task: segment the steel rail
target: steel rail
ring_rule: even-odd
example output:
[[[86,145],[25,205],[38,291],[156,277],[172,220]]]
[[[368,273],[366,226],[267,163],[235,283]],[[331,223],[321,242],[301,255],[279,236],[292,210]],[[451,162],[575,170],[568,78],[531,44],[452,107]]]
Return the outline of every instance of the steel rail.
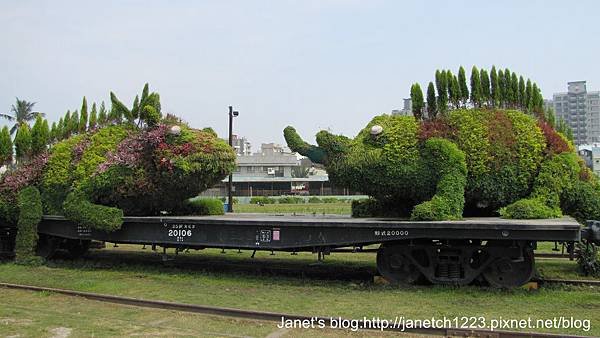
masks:
[[[232,308],[190,304],[153,300],[149,300],[111,295],[86,292],[63,289],[0,282],[0,287],[12,289],[40,292],[47,292],[69,296],[84,298],[90,300],[145,308],[149,308],[214,315],[244,319],[281,322],[283,318],[290,320],[322,320],[330,325],[332,318],[321,317],[263,311],[257,311]],[[552,338],[565,337],[560,334],[525,332],[499,330],[446,328],[438,328],[422,327],[412,328],[396,326],[385,330],[409,333],[418,333],[448,337],[449,336],[475,337],[506,338],[528,337],[533,338]],[[361,328],[368,330],[381,330],[378,328],[366,328],[363,321],[359,321]],[[578,336],[568,335],[572,337],[586,337]]]
[[[533,280],[543,285],[544,284],[563,284],[567,285],[586,286],[593,286],[600,287],[600,280],[587,280],[567,279],[541,278],[543,279]]]

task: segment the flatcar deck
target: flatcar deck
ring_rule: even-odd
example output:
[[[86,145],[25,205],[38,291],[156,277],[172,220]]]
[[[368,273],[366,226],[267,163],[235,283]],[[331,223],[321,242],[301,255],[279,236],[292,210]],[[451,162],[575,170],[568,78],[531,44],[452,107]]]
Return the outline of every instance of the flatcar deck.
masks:
[[[348,216],[320,215],[301,215],[228,214],[221,216],[132,217],[125,217],[122,229],[108,233],[76,225],[60,216],[45,216],[37,229],[40,233],[72,239],[92,239],[116,242],[177,245],[181,246],[250,248],[279,250],[308,248],[318,246],[338,247],[342,246],[361,245],[411,239],[459,239],[504,240],[567,241],[578,241],[580,237],[580,224],[570,217],[538,220],[512,220],[497,218],[471,218],[455,221],[415,221],[385,218],[352,218]]]

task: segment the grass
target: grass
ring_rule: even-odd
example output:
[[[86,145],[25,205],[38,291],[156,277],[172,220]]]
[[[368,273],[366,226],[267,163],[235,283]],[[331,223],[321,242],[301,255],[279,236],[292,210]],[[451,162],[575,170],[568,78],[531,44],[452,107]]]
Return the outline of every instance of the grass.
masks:
[[[544,330],[564,334],[600,335],[600,317],[596,315],[600,309],[600,293],[597,288],[554,286],[532,291],[523,289],[507,290],[497,290],[481,287],[418,286],[402,288],[364,283],[243,274],[234,271],[214,272],[190,268],[163,267],[158,264],[158,256],[149,252],[131,252],[130,246],[121,246],[118,250],[130,252],[115,252],[111,250],[92,252],[87,260],[51,262],[48,266],[26,267],[10,263],[0,264],[0,281],[55,287],[136,297],[190,303],[292,313],[313,316],[340,316],[348,318],[376,317],[387,318],[402,315],[408,318],[424,319],[433,316],[484,316],[488,319],[497,318],[523,319],[529,317],[547,319],[562,316],[591,320],[592,330],[586,333],[576,329]],[[370,254],[334,254],[326,258],[328,266],[347,265],[362,267],[373,267],[374,256]],[[255,263],[248,258],[249,252],[239,256],[233,250],[224,255],[215,250],[207,250],[181,259],[200,259]],[[295,256],[280,253],[273,257],[259,252],[256,259],[264,261],[274,259],[272,263],[300,266],[314,262],[314,256],[310,254]],[[542,261],[540,270],[546,273],[564,273],[573,261]],[[110,258],[123,254],[131,258],[124,263]],[[157,264],[143,263],[139,258],[156,258]]]
[[[134,307],[91,301],[79,298],[46,293],[40,293],[17,290],[2,289],[2,306],[0,306],[0,330],[3,336],[27,336],[31,337],[58,336],[58,332],[68,332],[75,337],[108,337],[138,335],[145,336],[185,336],[189,337],[239,336],[244,335],[265,336],[277,329],[271,323],[239,320],[162,310],[148,309],[140,310]]]
[[[15,336],[36,337],[51,336],[58,337],[61,333],[76,337],[154,336],[169,337],[247,337],[251,336],[264,337],[279,330],[274,322],[248,320],[155,309],[146,309],[94,301],[49,293],[2,289],[2,306],[0,306],[0,333],[4,336]],[[287,337],[337,337],[341,332],[337,330],[306,330],[294,329],[285,331]],[[370,331],[370,332],[347,332],[343,334],[352,337],[374,336],[381,337],[393,335]]]
[[[251,204],[238,204],[234,205],[234,211],[240,213],[278,213],[317,214],[344,214],[351,215],[351,203],[303,203],[301,204],[267,204],[263,205]]]

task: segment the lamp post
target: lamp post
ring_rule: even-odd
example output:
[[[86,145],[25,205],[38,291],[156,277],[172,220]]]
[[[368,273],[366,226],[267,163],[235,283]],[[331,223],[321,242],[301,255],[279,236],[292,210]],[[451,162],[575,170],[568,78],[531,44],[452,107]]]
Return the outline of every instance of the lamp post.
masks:
[[[232,148],[233,146],[233,118],[238,116],[239,112],[238,111],[234,111],[232,106],[229,106],[229,144]],[[232,186],[233,174],[231,173],[230,172],[228,183],[228,212],[233,212],[233,207]]]

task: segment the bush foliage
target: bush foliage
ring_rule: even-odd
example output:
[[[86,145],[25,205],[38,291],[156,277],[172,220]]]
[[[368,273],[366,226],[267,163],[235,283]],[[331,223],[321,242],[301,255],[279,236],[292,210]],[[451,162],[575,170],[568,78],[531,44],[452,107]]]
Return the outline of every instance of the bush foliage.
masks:
[[[278,203],[281,204],[300,204],[305,203],[304,199],[300,197],[292,196],[285,196],[278,199],[277,200]]]
[[[43,213],[42,210],[41,197],[39,191],[34,187],[30,186],[23,189],[18,195],[18,202],[19,214],[17,228],[17,233],[15,249],[16,255],[16,262],[20,264],[33,264],[41,262],[35,255],[35,250],[38,239],[37,226],[41,219]]]
[[[387,115],[375,116],[354,139],[322,131],[317,134],[318,147],[304,143],[291,127],[286,128],[284,135],[291,149],[309,157],[315,162],[324,164],[333,183],[371,196],[372,200],[353,203],[353,215],[372,216],[387,214],[410,216],[416,220],[458,219],[465,215],[499,215],[514,218],[560,217],[563,211],[580,219],[600,214],[600,191],[593,175],[578,159],[570,142],[541,117],[537,118],[517,110],[481,108],[455,108],[433,119],[421,121],[409,116]]]
[[[255,196],[250,199],[250,203],[253,204],[273,204],[277,201],[274,199],[269,197],[263,196]]]
[[[187,210],[189,214],[196,215],[224,215],[224,206],[223,202],[219,199],[213,198],[195,198],[186,201]]]
[[[580,273],[586,276],[592,276],[596,277],[600,276],[600,253],[597,246],[592,243],[586,243],[578,242],[577,247],[579,254],[577,259],[578,267]]]

